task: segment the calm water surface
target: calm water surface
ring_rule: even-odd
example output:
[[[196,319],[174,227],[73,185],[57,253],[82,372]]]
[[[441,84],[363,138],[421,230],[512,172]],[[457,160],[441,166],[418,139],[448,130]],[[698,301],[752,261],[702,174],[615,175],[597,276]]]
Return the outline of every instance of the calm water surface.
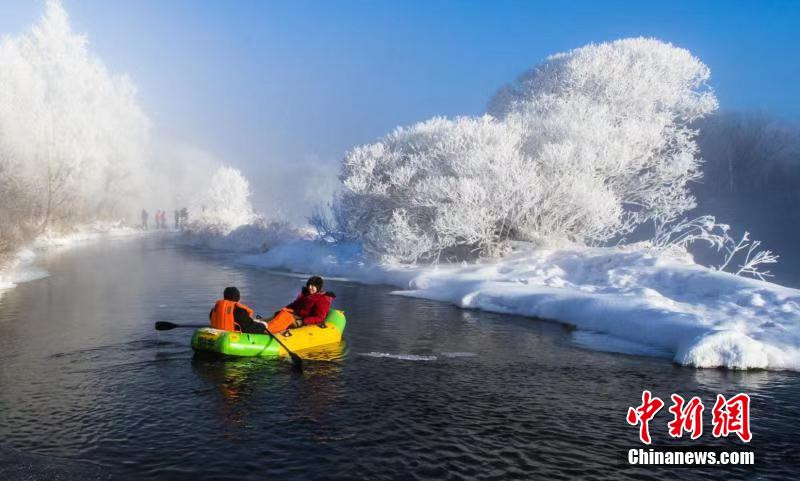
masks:
[[[344,343],[315,354],[302,375],[293,374],[288,363],[255,359],[216,361],[195,358],[189,346],[190,330],[152,331],[153,321],[202,322],[224,286],[239,285],[245,302],[265,314],[292,300],[303,279],[230,264],[229,256],[176,247],[169,238],[152,236],[98,243],[41,255],[38,262],[51,276],[19,286],[0,297],[0,479],[216,479],[256,480],[265,479],[626,479],[799,479],[798,434],[800,376],[789,372],[698,370],[674,366],[669,360],[590,351],[576,345],[573,331],[559,324],[458,309],[450,305],[392,295],[390,288],[331,281],[328,287],[339,295],[336,304],[349,317]],[[625,424],[626,407],[638,404],[644,387],[667,401],[671,393],[700,396],[707,406],[706,436],[684,445],[756,450],[756,468],[708,468],[700,470],[626,467],[627,449],[640,447],[637,430]],[[716,440],[710,436],[710,408],[717,393],[730,394],[742,391],[751,394],[753,441],[748,449],[737,438]],[[655,445],[675,445],[665,430],[670,418],[665,408],[650,425]]]

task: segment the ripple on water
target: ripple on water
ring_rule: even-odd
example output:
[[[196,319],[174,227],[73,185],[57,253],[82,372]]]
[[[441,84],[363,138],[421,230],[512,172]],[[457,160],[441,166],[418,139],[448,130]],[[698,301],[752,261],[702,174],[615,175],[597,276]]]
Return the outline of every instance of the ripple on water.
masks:
[[[436,361],[438,356],[432,355],[426,355],[404,354],[394,354],[382,352],[369,352],[367,353],[359,353],[360,356],[370,357],[377,358],[385,358],[401,360],[408,361]]]

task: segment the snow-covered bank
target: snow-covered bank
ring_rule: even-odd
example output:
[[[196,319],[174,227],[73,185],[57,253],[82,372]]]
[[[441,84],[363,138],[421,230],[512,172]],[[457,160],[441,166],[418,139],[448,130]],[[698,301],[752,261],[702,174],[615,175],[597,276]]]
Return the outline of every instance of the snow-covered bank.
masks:
[[[209,225],[200,223],[192,224],[186,229],[181,232],[178,238],[178,242],[185,245],[224,251],[247,253],[258,252],[263,252],[275,245],[291,242],[300,239],[312,237],[310,233],[303,232],[284,222],[273,222],[267,223],[261,219],[253,223],[241,225],[231,230],[219,225]]]
[[[567,323],[589,333],[598,333],[589,344],[601,342],[607,336],[626,342],[617,344],[641,346],[640,353],[669,353],[676,363],[700,367],[755,368],[800,370],[800,291],[708,269],[695,264],[686,254],[658,252],[639,246],[620,248],[577,248],[554,250],[535,250],[519,245],[513,254],[499,261],[471,264],[428,266],[382,266],[363,261],[358,245],[335,246],[309,241],[301,241],[277,246],[264,254],[245,256],[240,261],[245,264],[279,270],[312,273],[370,283],[383,283],[403,288],[398,294],[450,302],[461,307],[544,318]]]
[[[20,250],[5,268],[0,270],[0,296],[2,296],[3,291],[15,287],[17,284],[27,282],[45,277],[49,274],[41,269],[30,266],[30,264],[35,257],[35,253],[30,249]]]
[[[91,224],[79,226],[67,233],[59,233],[47,232],[37,237],[33,244],[33,249],[45,249],[55,247],[66,247],[102,238],[128,236],[141,234],[145,232],[140,229],[131,227],[122,222],[100,222],[98,221]]]
[[[91,224],[76,227],[71,232],[63,233],[46,232],[38,237],[32,242],[31,246],[18,251],[9,264],[0,268],[0,297],[3,291],[14,287],[18,284],[40,279],[48,276],[47,272],[31,265],[36,257],[36,251],[74,246],[78,244],[103,238],[136,235],[144,232],[128,226],[121,222],[96,222]]]

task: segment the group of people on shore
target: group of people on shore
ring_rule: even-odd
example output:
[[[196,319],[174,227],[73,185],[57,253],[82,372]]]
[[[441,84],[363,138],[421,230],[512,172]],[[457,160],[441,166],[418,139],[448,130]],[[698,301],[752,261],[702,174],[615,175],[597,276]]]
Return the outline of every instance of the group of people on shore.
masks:
[[[174,211],[174,229],[180,229],[188,223],[188,209],[184,207],[184,208]],[[166,211],[162,210],[156,210],[154,215],[155,227],[157,229],[167,229]],[[141,213],[141,228],[148,231],[149,225],[148,226],[149,214],[147,210],[143,209]]]
[[[209,314],[210,326],[217,329],[259,334],[283,332],[288,329],[322,323],[328,315],[332,301],[336,297],[334,293],[324,291],[324,280],[318,276],[311,276],[295,300],[278,311],[269,319],[265,319],[255,313],[253,309],[240,302],[241,298],[239,290],[235,287],[226,287],[223,293],[223,299],[217,301]]]

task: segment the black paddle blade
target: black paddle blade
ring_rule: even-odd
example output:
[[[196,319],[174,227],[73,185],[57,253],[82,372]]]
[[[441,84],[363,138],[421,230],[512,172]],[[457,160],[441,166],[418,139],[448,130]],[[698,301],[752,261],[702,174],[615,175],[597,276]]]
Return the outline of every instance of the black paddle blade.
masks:
[[[303,372],[302,360],[297,354],[293,353],[289,353],[292,362],[292,366],[295,371],[299,373]]]
[[[198,328],[211,327],[207,324],[177,324],[167,321],[155,321],[155,329],[161,331],[169,330],[177,328]]]
[[[155,328],[156,330],[161,331],[170,330],[175,328],[179,326],[175,324],[167,321],[156,321],[155,324]]]

